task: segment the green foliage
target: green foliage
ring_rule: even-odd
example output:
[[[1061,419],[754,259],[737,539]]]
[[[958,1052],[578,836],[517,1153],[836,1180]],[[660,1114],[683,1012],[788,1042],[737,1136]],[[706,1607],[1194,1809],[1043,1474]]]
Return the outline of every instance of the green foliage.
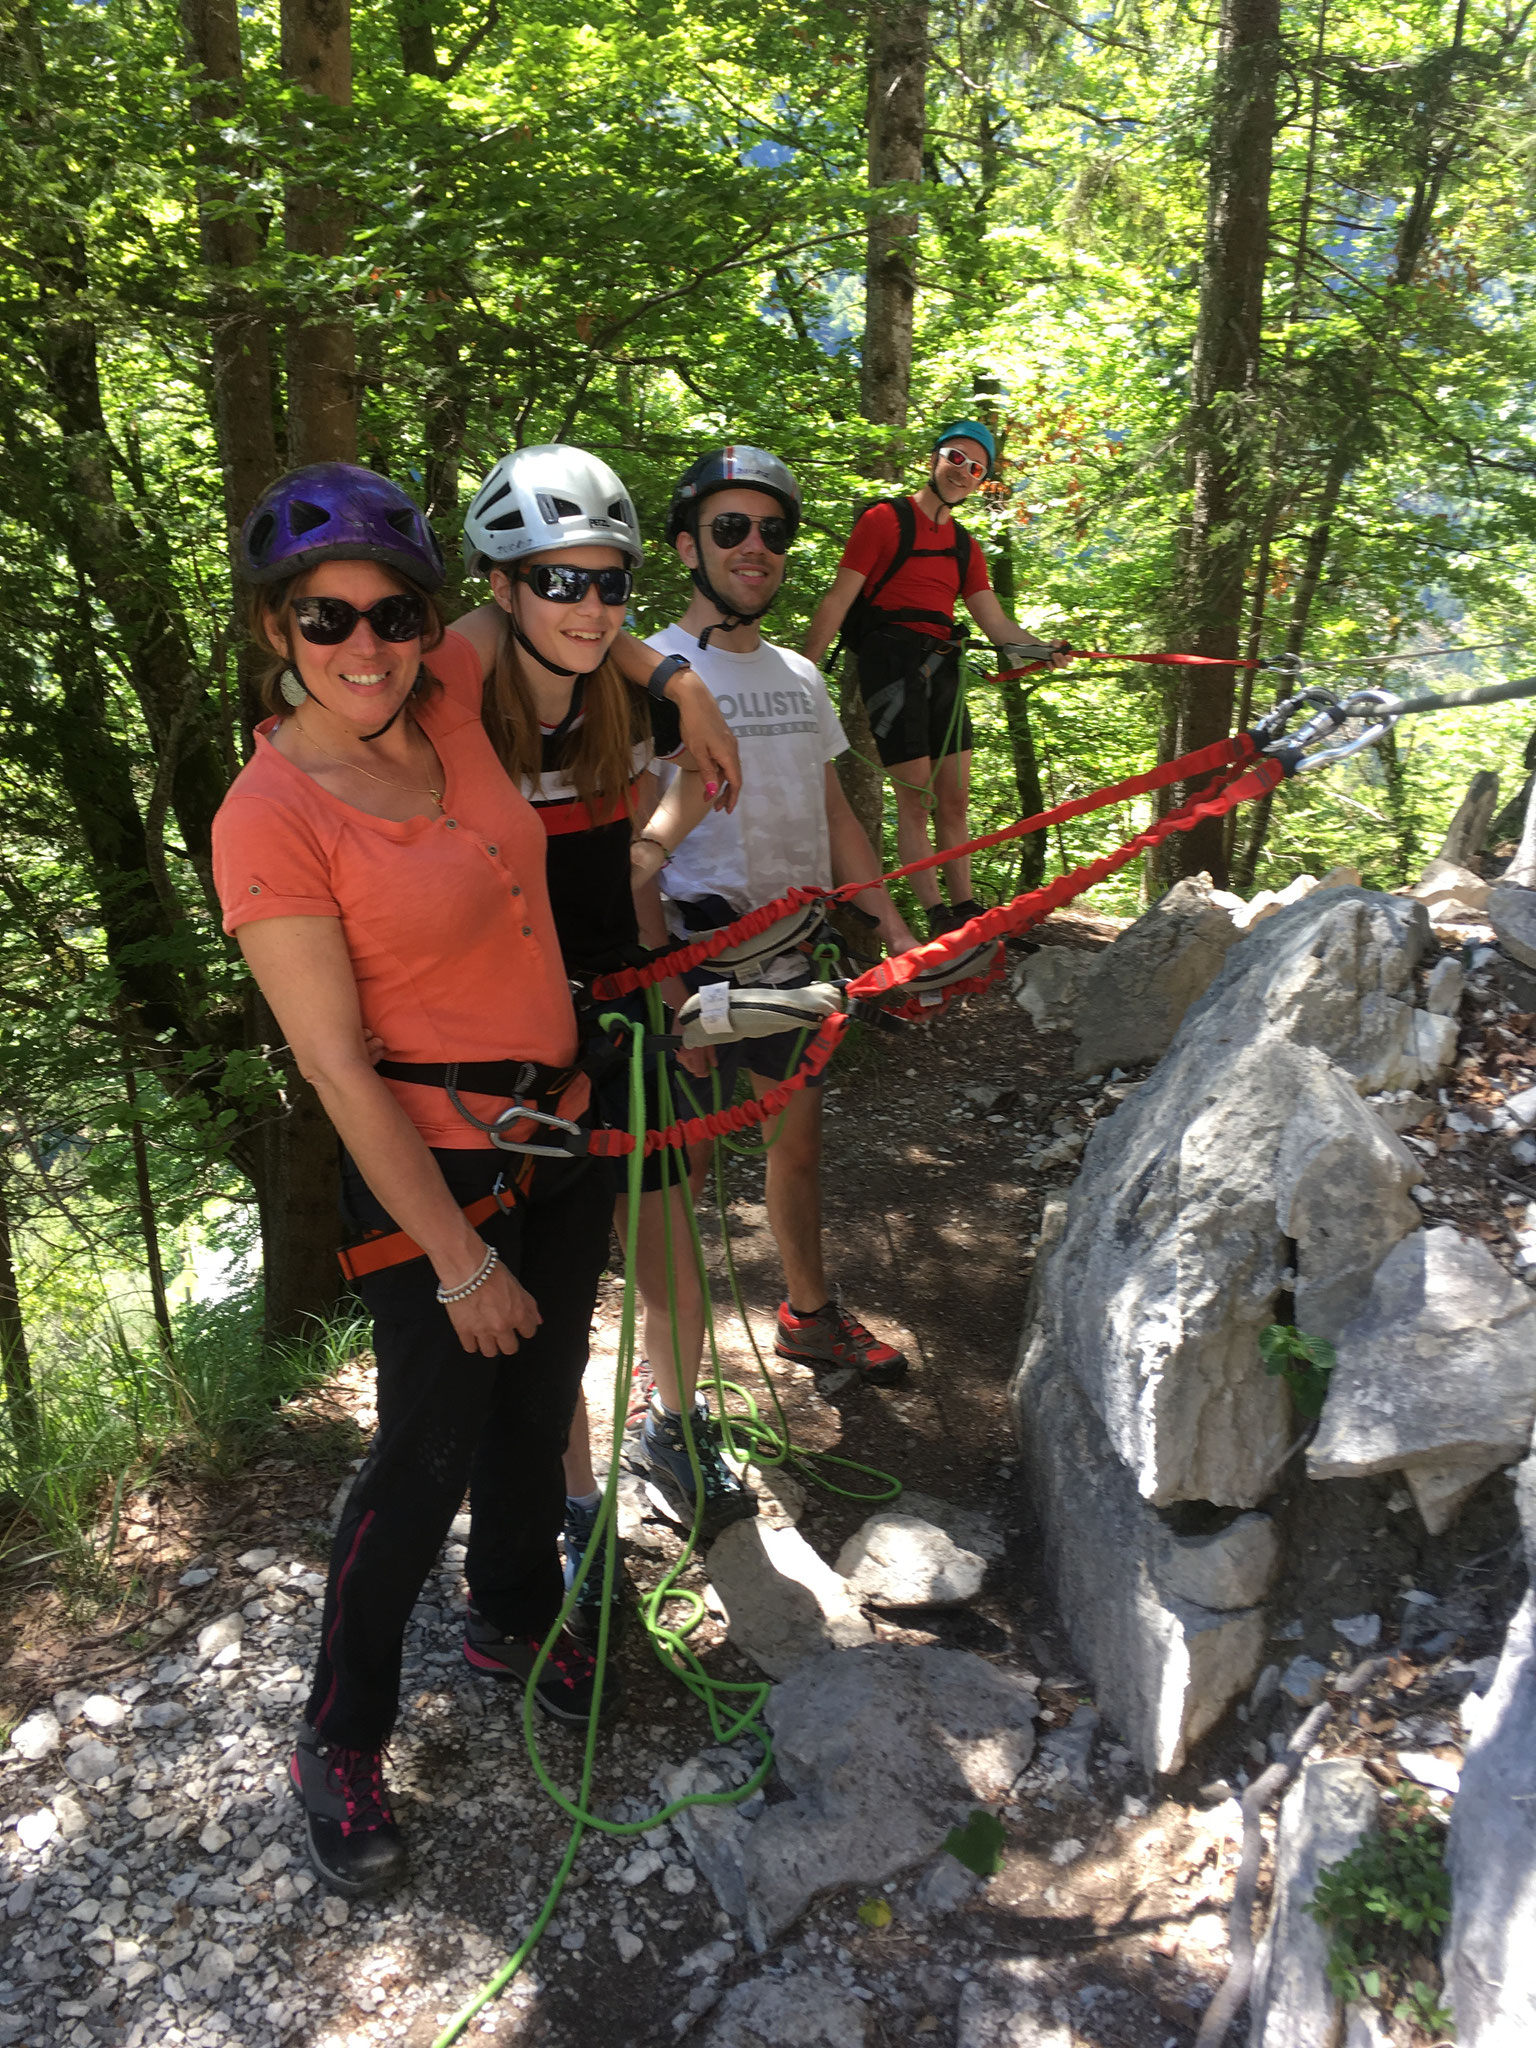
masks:
[[[1333,1344],[1327,1339],[1307,1335],[1293,1327],[1272,1322],[1259,1335],[1259,1352],[1267,1375],[1283,1377],[1289,1387],[1297,1414],[1306,1419],[1314,1419],[1321,1414],[1331,1372],[1337,1360]]]
[[[1001,1869],[1007,1832],[997,1816],[982,1809],[973,1810],[964,1826],[950,1830],[943,1848],[979,1877],[988,1879]]]
[[[1383,1808],[1381,1821],[1345,1859],[1321,1871],[1309,1910],[1332,1938],[1326,1972],[1338,1996],[1392,2007],[1395,2016],[1441,2038],[1452,2032],[1452,2017],[1440,2004],[1430,1955],[1449,1921],[1451,1908],[1450,1878],[1444,1862],[1446,1824],[1417,1787],[1403,1786],[1396,1806]]]

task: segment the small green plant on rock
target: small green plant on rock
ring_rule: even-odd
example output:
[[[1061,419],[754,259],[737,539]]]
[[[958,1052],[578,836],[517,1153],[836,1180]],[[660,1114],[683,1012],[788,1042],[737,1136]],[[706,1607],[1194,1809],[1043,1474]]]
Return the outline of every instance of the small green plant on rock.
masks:
[[[1333,1988],[1344,2000],[1367,2000],[1391,2012],[1396,2020],[1438,2040],[1453,2035],[1453,2018],[1440,2002],[1438,1974],[1430,1955],[1451,1916],[1450,1879],[1444,1863],[1445,1821],[1419,1788],[1404,1785],[1395,1805],[1383,1810],[1381,1821],[1345,1859],[1321,1871],[1309,1910],[1332,1937],[1326,1973]]]
[[[1298,1417],[1316,1419],[1321,1413],[1331,1373],[1337,1360],[1333,1344],[1325,1338],[1309,1336],[1292,1326],[1272,1322],[1259,1335],[1259,1350],[1267,1375],[1283,1377],[1289,1386]]]

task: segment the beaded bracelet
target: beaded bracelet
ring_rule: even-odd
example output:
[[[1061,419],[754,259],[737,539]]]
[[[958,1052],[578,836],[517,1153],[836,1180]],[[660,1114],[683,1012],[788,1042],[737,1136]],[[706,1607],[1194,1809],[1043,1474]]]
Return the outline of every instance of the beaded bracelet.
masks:
[[[672,849],[663,842],[655,835],[645,833],[635,834],[631,845],[650,844],[656,846],[664,854],[664,865],[670,862],[672,856]]]
[[[440,1304],[447,1306],[458,1303],[479,1289],[489,1278],[491,1274],[501,1262],[496,1247],[488,1245],[481,1265],[475,1275],[467,1281],[451,1289],[439,1284],[436,1289],[436,1298]]]

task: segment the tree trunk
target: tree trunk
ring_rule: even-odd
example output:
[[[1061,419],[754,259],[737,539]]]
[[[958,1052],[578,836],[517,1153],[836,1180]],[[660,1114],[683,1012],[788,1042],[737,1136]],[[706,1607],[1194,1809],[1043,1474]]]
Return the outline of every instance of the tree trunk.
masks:
[[[3,1182],[0,1178],[0,1383],[3,1387],[7,1419],[19,1464],[26,1465],[36,1450],[41,1429],[12,1250],[11,1227]]]
[[[902,0],[890,7],[873,0],[868,17],[867,64],[867,177],[872,199],[886,186],[921,183],[926,119],[925,101],[929,0]],[[915,290],[916,213],[908,208],[871,212],[866,249],[866,311],[861,362],[861,411],[871,424],[900,430],[908,418]],[[851,664],[846,666],[841,705],[842,721],[853,751],[841,758],[838,775],[856,815],[879,854],[883,837],[884,775],[870,765],[878,756],[861,692],[853,682]],[[876,468],[892,483],[902,474],[900,450],[893,445]]]
[[[310,1321],[333,1311],[341,1289],[336,1253],[340,1241],[338,1139],[312,1088],[279,1052],[270,1062],[283,1077],[284,1110],[256,1132],[264,1286],[264,1334],[268,1344],[302,1338]],[[271,1011],[252,989],[253,1033],[269,1046],[282,1045]]]
[[[1480,770],[1472,778],[1467,793],[1449,825],[1437,857],[1470,868],[1484,848],[1498,801],[1499,777],[1496,771]]]
[[[922,180],[926,117],[925,100],[929,0],[902,0],[888,7],[875,0],[869,18],[867,121],[868,181],[872,197],[888,185],[917,185]],[[918,215],[911,208],[871,212],[866,255],[866,313],[861,370],[861,405],[866,420],[901,429],[907,422],[916,282],[915,261]]]
[[[70,556],[113,621],[160,766],[166,774],[169,802],[210,910],[217,907],[211,872],[211,825],[227,784],[207,711],[205,678],[197,663],[189,630],[179,607],[164,544],[145,515],[134,516],[118,501],[111,444],[103,411],[95,324],[88,309],[90,286],[83,247],[70,230],[39,225],[35,240],[47,289],[36,341],[49,385],[70,492],[56,512]]]
[[[350,317],[336,317],[337,284],[330,271],[349,246],[352,211],[331,180],[317,175],[315,135],[333,132],[340,123],[328,110],[350,108],[352,93],[350,0],[281,0],[281,58],[284,77],[301,91],[324,103],[295,128],[291,177],[285,192],[284,237],[289,253],[311,259],[315,274],[305,294],[319,310],[295,309],[289,319],[287,347],[288,452],[294,466],[330,460],[357,461],[357,386],[354,336]]]
[[[208,316],[213,379],[214,423],[219,450],[231,571],[237,592],[240,584],[238,533],[261,492],[280,471],[275,432],[270,320],[250,280],[264,253],[255,211],[232,204],[251,174],[250,153],[225,139],[239,123],[244,86],[237,0],[179,0],[190,67],[201,69],[206,82],[192,100],[201,122],[197,190],[201,255],[208,274]],[[249,749],[251,732],[262,714],[255,691],[259,656],[242,640],[236,657],[241,755]]]
[[[1251,444],[1258,388],[1279,52],[1279,0],[1225,0],[1217,58],[1209,146],[1209,196],[1194,363],[1190,430],[1192,502],[1182,541],[1177,615],[1178,642],[1186,651],[1233,659],[1239,657],[1244,606],[1244,573],[1250,551]],[[1231,727],[1234,670],[1221,668],[1176,670],[1170,688],[1175,753],[1192,751],[1226,737]],[[1211,820],[1167,842],[1166,872],[1173,878],[1209,870],[1220,884],[1227,880],[1223,822]]]
[[[130,1133],[141,1234],[149,1280],[153,1313],[162,1351],[168,1358],[174,1351],[174,1333],[168,1302],[144,1128],[138,1114],[138,1085],[131,1047],[125,1038],[123,1045],[123,1081],[130,1122]]]
[[[1029,690],[1017,679],[997,684],[1008,729],[1020,817],[1031,816],[1046,808],[1028,706]],[[1038,888],[1044,880],[1048,850],[1045,834],[1040,831],[1019,842],[1018,892]],[[1016,573],[1011,541],[1006,532],[995,554],[993,584],[1000,604],[1009,617],[1016,617]]]

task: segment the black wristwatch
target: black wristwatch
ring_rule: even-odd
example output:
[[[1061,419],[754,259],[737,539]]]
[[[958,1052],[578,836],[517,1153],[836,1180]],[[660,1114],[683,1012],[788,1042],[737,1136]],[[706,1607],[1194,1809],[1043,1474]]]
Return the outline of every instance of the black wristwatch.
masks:
[[[688,657],[680,654],[673,654],[662,659],[651,673],[646,684],[647,692],[657,699],[670,702],[666,695],[667,686],[678,673],[690,669],[692,665]]]

